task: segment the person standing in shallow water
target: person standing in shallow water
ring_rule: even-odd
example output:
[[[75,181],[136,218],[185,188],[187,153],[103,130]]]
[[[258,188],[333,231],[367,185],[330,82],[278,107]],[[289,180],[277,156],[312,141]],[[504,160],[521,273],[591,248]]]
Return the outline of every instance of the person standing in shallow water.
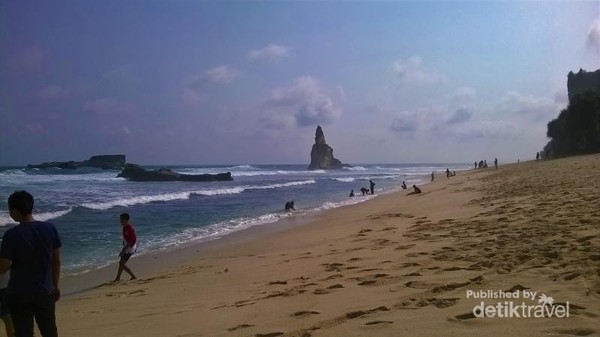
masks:
[[[32,195],[25,191],[17,191],[8,197],[8,206],[10,217],[20,224],[7,230],[4,234],[0,250],[0,273],[6,273],[10,268],[10,277],[7,289],[9,293],[8,303],[16,337],[34,336],[34,318],[42,337],[58,337],[55,315],[55,303],[60,299],[59,280],[61,263],[60,258],[60,250],[62,243],[54,225],[48,222],[36,221],[32,214],[34,199]]]
[[[134,227],[129,223],[130,217],[128,213],[122,213],[120,216],[120,222],[122,226],[123,243],[123,247],[124,246],[119,254],[120,259],[119,264],[118,271],[114,282],[119,281],[123,271],[127,272],[130,276],[133,281],[136,277],[129,267],[126,266],[126,263],[135,252],[137,247],[136,245],[137,239]]]
[[[370,182],[370,194],[373,195],[374,195],[374,188],[375,184],[372,180],[368,181]]]

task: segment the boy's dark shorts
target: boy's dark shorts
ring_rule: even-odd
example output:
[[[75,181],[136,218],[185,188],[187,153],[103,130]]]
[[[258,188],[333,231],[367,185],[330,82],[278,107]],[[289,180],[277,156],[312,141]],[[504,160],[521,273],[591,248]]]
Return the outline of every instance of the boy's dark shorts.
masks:
[[[10,312],[8,303],[8,299],[7,288],[2,288],[4,289],[0,289],[0,317],[4,317],[10,315]]]
[[[125,261],[128,261],[133,254],[134,253],[124,253],[122,254],[121,255],[121,259]]]

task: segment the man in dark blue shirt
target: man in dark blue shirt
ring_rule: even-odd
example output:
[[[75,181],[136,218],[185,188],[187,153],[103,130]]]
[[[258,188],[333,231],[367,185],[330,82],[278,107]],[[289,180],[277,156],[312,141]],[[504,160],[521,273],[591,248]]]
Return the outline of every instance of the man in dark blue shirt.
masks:
[[[0,250],[0,274],[10,269],[10,278],[8,286],[10,311],[15,330],[15,337],[33,337],[33,317],[43,337],[58,337],[55,316],[55,303],[60,297],[60,291],[58,286],[60,271],[60,249],[62,245],[57,230],[51,223],[34,220],[32,213],[34,200],[32,195],[25,191],[19,191],[12,194],[8,199],[9,215],[20,224],[7,230],[4,234]]]

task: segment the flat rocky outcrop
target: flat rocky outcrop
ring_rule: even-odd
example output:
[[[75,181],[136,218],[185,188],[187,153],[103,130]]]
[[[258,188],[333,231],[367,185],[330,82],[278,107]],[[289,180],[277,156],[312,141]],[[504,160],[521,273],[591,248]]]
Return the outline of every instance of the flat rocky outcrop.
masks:
[[[46,162],[39,164],[30,164],[26,166],[29,168],[36,168],[40,169],[51,168],[72,169],[76,169],[86,167],[91,167],[95,168],[108,169],[121,170],[125,166],[126,160],[126,156],[121,154],[117,155],[96,155],[91,157],[87,160],[81,161],[48,162]]]
[[[316,130],[315,143],[312,147],[311,154],[311,161],[308,169],[314,170],[317,169],[339,169],[343,167],[349,167],[349,165],[340,163],[342,162],[333,156],[333,149],[326,143],[324,134],[321,127],[319,125]]]
[[[208,174],[190,175],[177,173],[165,168],[154,170],[147,170],[136,164],[126,164],[121,173],[116,177],[122,177],[132,181],[229,181],[233,180],[230,172],[214,174]]]

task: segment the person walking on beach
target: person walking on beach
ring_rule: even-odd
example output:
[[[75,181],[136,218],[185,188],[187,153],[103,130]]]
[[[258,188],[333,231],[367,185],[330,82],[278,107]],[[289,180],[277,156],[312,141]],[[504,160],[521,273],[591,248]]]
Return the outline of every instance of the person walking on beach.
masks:
[[[374,189],[375,183],[371,180],[369,180],[370,184],[370,194],[373,195],[374,195]]]
[[[124,246],[119,254],[120,259],[119,264],[118,271],[114,282],[120,281],[120,278],[123,271],[127,272],[130,276],[133,281],[136,277],[129,267],[125,266],[127,262],[130,258],[136,251],[137,245],[136,247],[137,239],[134,227],[129,223],[130,217],[129,213],[121,213],[120,216],[120,222],[122,226],[123,246]]]
[[[48,222],[34,220],[32,213],[34,202],[33,196],[25,191],[16,191],[8,197],[8,206],[10,217],[20,224],[7,230],[4,234],[0,250],[0,273],[6,273],[10,268],[10,277],[8,285],[9,296],[8,300],[15,336],[33,336],[34,330],[34,317],[42,337],[58,337],[55,315],[55,303],[60,299],[59,280],[61,263],[60,258],[61,239],[54,225]]]
[[[496,157],[494,160],[495,169],[499,168],[498,167],[498,160]]]
[[[435,172],[434,170],[431,174],[431,181],[433,182],[435,178]]]
[[[451,173],[448,167],[446,171],[447,178],[448,180],[451,175]]]

